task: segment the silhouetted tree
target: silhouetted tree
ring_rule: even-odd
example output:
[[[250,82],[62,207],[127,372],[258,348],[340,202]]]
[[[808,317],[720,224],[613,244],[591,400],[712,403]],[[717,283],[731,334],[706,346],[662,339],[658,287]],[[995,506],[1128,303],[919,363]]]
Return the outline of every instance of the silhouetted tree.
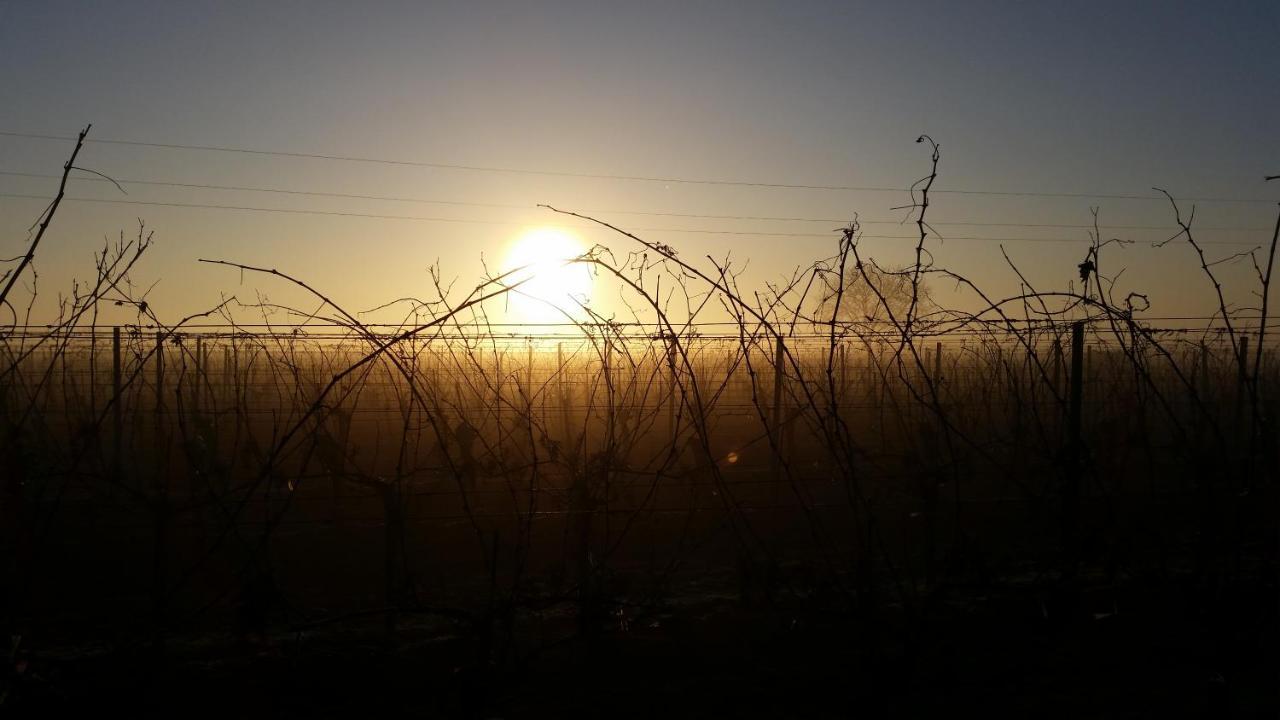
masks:
[[[874,323],[887,322],[893,319],[902,322],[912,301],[912,286],[910,274],[890,271],[868,263],[865,268],[865,279],[862,271],[851,269],[845,273],[843,295],[837,292],[840,281],[838,274],[828,273],[821,275],[821,291],[816,317],[822,321],[830,321],[838,299],[839,309],[835,316],[836,322],[853,323]],[[932,304],[928,287],[922,283],[919,291],[917,316],[928,311]]]

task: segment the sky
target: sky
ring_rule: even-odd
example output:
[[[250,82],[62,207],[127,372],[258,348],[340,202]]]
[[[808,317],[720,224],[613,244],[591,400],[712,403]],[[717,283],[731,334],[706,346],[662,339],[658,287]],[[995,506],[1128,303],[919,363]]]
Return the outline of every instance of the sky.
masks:
[[[1066,288],[1087,250],[1094,206],[1105,236],[1136,241],[1109,251],[1109,267],[1126,268],[1117,289],[1148,294],[1156,317],[1203,315],[1214,308],[1213,292],[1186,244],[1150,247],[1175,232],[1168,203],[1106,195],[1150,196],[1154,185],[1197,202],[1196,223],[1210,262],[1270,244],[1280,186],[1262,177],[1280,173],[1280,3],[1235,3],[484,2],[153,2],[75,3],[0,1],[0,132],[68,136],[92,122],[91,139],[212,146],[532,171],[504,172],[104,144],[87,144],[78,164],[121,180],[127,196],[105,182],[74,180],[68,196],[118,202],[66,202],[36,257],[44,308],[93,270],[92,254],[107,237],[135,234],[141,218],[156,242],[133,278],[167,320],[208,308],[224,297],[296,300],[282,282],[196,262],[216,258],[287,270],[357,310],[431,292],[430,265],[465,288],[509,255],[516,237],[556,224],[621,253],[634,247],[618,236],[562,219],[536,206],[545,203],[594,215],[695,258],[730,256],[745,267],[740,283],[761,288],[835,252],[838,227],[856,214],[863,220],[862,253],[892,267],[910,260],[912,227],[903,224],[906,187],[929,170],[928,150],[914,140],[926,132],[942,146],[929,246],[937,265],[964,274],[996,296],[1019,291],[1000,246],[1038,288]],[[73,143],[0,134],[0,249],[7,258],[26,251],[27,229],[56,190],[57,175]],[[1254,271],[1247,258],[1217,266],[1237,307],[1256,304]],[[131,180],[435,200],[429,203],[131,184]],[[308,211],[290,213],[136,204],[171,203]],[[799,218],[806,220],[728,219],[639,213]],[[887,190],[790,189],[779,184]],[[692,183],[679,180],[719,180],[763,185]]]

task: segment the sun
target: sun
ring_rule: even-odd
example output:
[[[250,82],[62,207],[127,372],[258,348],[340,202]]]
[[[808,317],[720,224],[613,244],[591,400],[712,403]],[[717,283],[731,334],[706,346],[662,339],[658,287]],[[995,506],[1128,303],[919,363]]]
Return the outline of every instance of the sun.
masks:
[[[572,234],[558,228],[536,228],[525,232],[515,239],[506,257],[503,271],[515,271],[508,279],[509,284],[525,280],[508,295],[508,316],[514,321],[529,324],[548,324],[566,322],[566,317],[581,318],[583,314],[581,307],[589,298],[592,287],[592,275],[589,264],[569,262],[588,251],[583,243]]]

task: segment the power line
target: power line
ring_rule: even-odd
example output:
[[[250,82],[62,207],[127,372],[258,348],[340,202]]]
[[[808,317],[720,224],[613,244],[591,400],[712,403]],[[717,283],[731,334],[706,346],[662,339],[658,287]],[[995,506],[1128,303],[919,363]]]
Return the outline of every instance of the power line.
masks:
[[[392,215],[300,209],[270,208],[245,206],[166,202],[93,198],[81,198],[65,197],[63,201],[114,204],[225,210],[351,217],[377,219],[404,220],[499,225],[519,225],[514,222],[420,216]],[[48,200],[44,196],[34,195],[0,193],[1,198]]]
[[[73,177],[77,181],[197,189],[267,193],[302,196],[428,204],[499,209],[533,209],[537,206],[509,203],[492,203],[380,195],[359,194],[254,186],[208,184],[133,179],[108,179],[100,177]],[[849,218],[817,218],[805,217],[686,213],[608,209],[594,212],[603,215],[627,215],[724,220],[796,222],[841,224],[849,222]],[[1092,224],[984,222],[957,221],[953,222],[930,222],[934,227],[999,227],[1073,229],[1093,229]],[[1175,230],[1171,225],[1108,225],[1104,229],[1113,230]],[[0,171],[0,175],[9,176],[58,180],[61,175],[12,171]],[[1204,227],[1198,229],[1212,231],[1264,232],[1270,229],[1265,227]],[[859,219],[861,225],[903,225],[903,220]]]
[[[346,199],[352,199],[477,207],[507,209],[534,209],[536,205],[527,205],[416,198],[392,196],[342,193],[319,191],[309,191],[281,188],[191,183],[133,179],[109,179],[98,177],[72,177],[71,180],[89,182],[110,182],[125,185],[139,185],[212,190],[253,192]],[[0,175],[8,176],[47,179],[61,179],[61,175],[12,171],[0,171]]]
[[[148,142],[117,139],[89,138],[85,142],[110,145],[242,154],[260,156],[308,159],[482,172],[605,180],[783,189],[905,193],[907,188],[887,186],[857,186],[768,182],[577,172],[378,158],[329,154],[267,150],[222,146]],[[1148,201],[1165,201],[1164,196],[1131,194],[933,189],[931,193],[989,196],[1135,200]],[[0,131],[0,136],[28,139],[74,141],[75,137],[44,134]],[[1269,204],[1272,201],[1229,198],[1182,198],[1187,202]]]
[[[73,202],[237,211],[375,219],[523,227],[528,224],[510,221],[367,213],[229,205],[92,198],[65,197],[63,202]],[[833,233],[799,233],[719,230],[711,229],[634,227],[631,231],[737,236],[832,239]],[[1086,238],[1047,238],[960,236],[939,236],[940,241],[1030,242],[1035,243],[1084,243]],[[905,235],[860,234],[863,239],[917,240],[919,236]],[[47,201],[46,197],[38,195],[0,193],[0,198],[25,199]],[[1205,245],[1249,245],[1254,243],[1247,241],[1200,241]],[[582,229],[600,230],[598,226],[586,224],[573,224],[567,226]]]

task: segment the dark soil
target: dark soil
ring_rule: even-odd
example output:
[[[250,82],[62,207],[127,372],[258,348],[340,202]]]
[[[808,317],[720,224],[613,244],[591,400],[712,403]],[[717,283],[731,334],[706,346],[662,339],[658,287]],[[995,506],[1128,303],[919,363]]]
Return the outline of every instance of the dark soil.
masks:
[[[20,654],[18,673],[0,715],[40,717],[85,713],[92,716],[267,717],[361,717],[385,715],[431,717],[895,717],[980,716],[1126,718],[1163,717],[1276,717],[1279,710],[1276,588],[1261,584],[1232,592],[1173,581],[1136,586],[1049,590],[1008,582],[998,588],[949,588],[911,609],[881,604],[875,612],[858,613],[821,598],[745,604],[732,594],[700,592],[647,610],[614,601],[586,628],[572,604],[518,612],[512,624],[463,623],[433,615],[402,615],[390,640],[381,616],[363,616],[304,629],[274,630],[268,637],[170,636],[162,645],[125,637],[110,645]]]

